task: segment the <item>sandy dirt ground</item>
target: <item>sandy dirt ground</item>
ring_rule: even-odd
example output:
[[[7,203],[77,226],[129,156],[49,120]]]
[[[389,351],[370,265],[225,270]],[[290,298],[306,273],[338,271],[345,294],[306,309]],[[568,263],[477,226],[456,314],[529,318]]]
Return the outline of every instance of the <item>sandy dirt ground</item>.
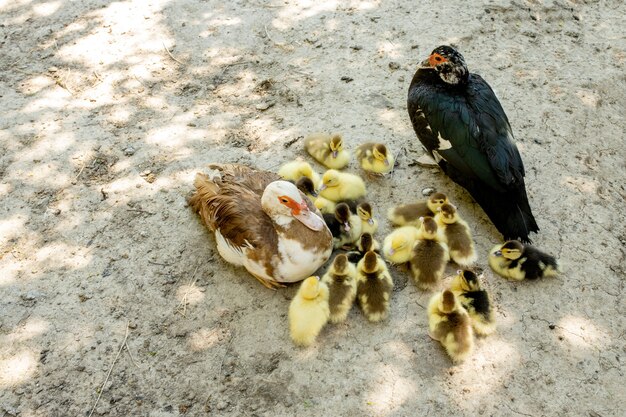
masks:
[[[406,416],[425,415],[618,416],[626,401],[624,372],[626,359],[624,282],[625,274],[625,25],[626,7],[621,0],[583,1],[492,0],[484,1],[263,1],[161,0],[138,1],[0,0],[0,415],[7,416],[256,416]],[[422,152],[406,113],[406,93],[417,63],[439,44],[456,44],[472,70],[486,78],[496,91],[510,119],[526,166],[528,195],[540,227],[534,243],[560,258],[566,272],[560,277],[539,282],[510,283],[486,271],[485,281],[496,304],[498,333],[478,341],[474,355],[463,364],[454,367],[439,345],[427,337],[426,305],[430,294],[420,292],[401,269],[392,269],[395,282],[389,321],[373,326],[355,307],[344,324],[326,327],[311,349],[293,347],[287,329],[287,309],[297,287],[268,291],[244,271],[226,264],[215,251],[215,241],[185,204],[195,173],[211,162],[237,162],[275,171],[282,162],[304,154],[301,138],[312,131],[341,131],[350,148],[371,139],[387,142],[398,155],[399,164],[392,177],[368,182],[370,199],[381,221],[380,240],[389,229],[383,215],[390,205],[419,198],[424,187],[434,187],[448,193],[472,228],[483,268],[487,268],[486,253],[501,237],[469,195],[438,171],[415,164]]]

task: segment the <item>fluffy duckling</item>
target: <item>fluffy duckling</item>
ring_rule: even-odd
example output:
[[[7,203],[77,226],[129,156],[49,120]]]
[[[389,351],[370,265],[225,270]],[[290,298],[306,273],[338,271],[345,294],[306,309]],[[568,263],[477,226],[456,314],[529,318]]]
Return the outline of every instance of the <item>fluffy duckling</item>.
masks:
[[[429,302],[428,308],[429,332],[430,337],[440,342],[454,362],[457,363],[464,361],[472,352],[474,347],[474,336],[471,324],[471,320],[466,310],[461,306],[453,292],[449,290],[445,290],[432,296]]]
[[[386,236],[383,242],[383,255],[387,261],[396,264],[402,264],[407,262],[411,259],[413,247],[420,235],[419,229],[413,226],[404,226],[393,230],[391,233]]]
[[[319,196],[318,192],[318,197],[314,199],[314,204],[317,209],[323,214],[334,213],[336,206],[337,203],[323,197]]]
[[[450,258],[459,265],[464,266],[468,266],[472,264],[477,260],[477,256],[474,245],[469,226],[464,220],[460,218],[456,209],[453,205],[447,203],[438,208],[438,213],[434,216],[438,226],[442,231],[449,249]]]
[[[345,321],[356,297],[356,266],[350,263],[346,254],[338,254],[322,279],[329,289],[329,298],[330,320],[333,323],[339,323]]]
[[[356,211],[358,204],[362,203],[362,198],[354,200],[349,199],[347,200],[333,201],[320,196],[318,196],[313,200],[315,206],[323,213],[334,213],[335,208],[338,203],[343,202],[347,204],[352,211]]]
[[[291,338],[296,345],[304,346],[308,346],[312,344],[323,327],[328,322],[330,314],[329,305],[329,290],[326,284],[320,281],[318,277],[312,276],[303,281],[299,289],[290,305],[288,315]]]
[[[420,237],[415,244],[413,248],[413,253],[410,262],[411,271],[417,287],[423,290],[432,290],[436,288],[441,280],[447,263],[449,259],[448,249],[438,229],[437,224],[431,216],[421,218]]]
[[[330,135],[322,133],[316,133],[310,135],[304,139],[305,148],[310,155],[320,163],[331,169],[342,169],[349,163],[350,155],[348,151],[344,149],[341,135],[337,134]]]
[[[438,212],[438,208],[444,204],[449,203],[447,196],[442,193],[432,193],[427,200],[414,203],[398,205],[389,209],[387,214],[389,219],[394,226],[399,226],[412,225],[418,227],[420,226],[420,217],[433,216]]]
[[[356,208],[357,215],[361,218],[362,222],[362,233],[368,233],[373,234],[377,231],[378,227],[378,222],[373,216],[373,210],[371,204],[367,202],[360,202]]]
[[[352,251],[347,253],[349,261],[353,263],[358,263],[362,259],[366,252],[371,251],[378,253],[380,249],[380,245],[378,241],[376,241],[370,233],[365,232],[361,234],[360,238],[357,240],[356,245],[357,251]]]
[[[322,180],[322,184],[319,189],[320,196],[335,202],[346,200],[355,200],[365,196],[366,194],[366,189],[364,181],[357,175],[347,173],[343,173],[333,169],[330,169],[324,173]]]
[[[489,264],[496,273],[506,278],[513,280],[535,279],[545,277],[557,276],[561,271],[560,267],[555,257],[549,255],[530,245],[522,243],[516,240],[510,240],[501,245],[496,246],[490,251],[489,258]]]
[[[316,201],[315,200],[317,196],[317,192],[314,183],[310,178],[303,176],[295,182],[296,187],[303,193],[312,201]]]
[[[334,214],[323,214],[323,217],[333,236],[334,248],[336,249],[346,245],[352,244],[358,240],[361,234],[361,229],[362,223],[360,218],[356,215],[352,214],[349,207],[346,203],[340,203],[336,206]]]
[[[301,159],[297,159],[286,163],[279,168],[278,173],[279,176],[286,180],[294,182],[298,181],[302,177],[306,177],[313,181],[314,187],[315,189],[320,185],[321,178],[319,174],[313,170],[312,166],[307,162]]]
[[[394,166],[395,160],[393,155],[384,144],[378,143],[368,142],[357,147],[356,153],[356,157],[363,169],[369,173],[373,174],[382,175],[391,172]]]
[[[389,301],[391,292],[393,288],[393,280],[384,261],[377,254],[369,250],[357,265],[357,298],[365,316],[371,322],[376,322],[386,319],[389,313]]]
[[[473,329],[477,335],[486,336],[493,333],[496,328],[496,324],[495,317],[489,295],[487,291],[482,289],[479,277],[474,272],[467,270],[459,270],[451,282],[450,289],[455,295],[466,310],[470,316]]]

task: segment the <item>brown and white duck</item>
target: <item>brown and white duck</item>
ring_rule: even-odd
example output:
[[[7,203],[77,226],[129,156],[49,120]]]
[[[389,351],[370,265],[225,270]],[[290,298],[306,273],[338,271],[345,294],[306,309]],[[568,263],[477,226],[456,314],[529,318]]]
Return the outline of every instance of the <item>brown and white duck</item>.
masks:
[[[245,268],[267,288],[281,287],[283,283],[300,281],[311,275],[329,259],[333,248],[332,236],[321,215],[310,200],[291,183],[283,180],[276,174],[236,164],[213,164],[208,166],[214,171],[209,175],[198,173],[194,181],[195,191],[188,203],[200,216],[207,228],[215,234],[218,252],[226,261]]]

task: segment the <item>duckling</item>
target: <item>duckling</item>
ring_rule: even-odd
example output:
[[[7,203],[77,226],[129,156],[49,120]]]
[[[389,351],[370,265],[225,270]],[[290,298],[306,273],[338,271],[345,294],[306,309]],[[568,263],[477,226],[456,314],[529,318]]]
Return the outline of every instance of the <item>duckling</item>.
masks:
[[[377,254],[369,250],[357,265],[357,298],[365,316],[371,322],[376,322],[386,319],[389,313],[389,302],[390,296],[393,286],[393,280],[384,261]]]
[[[325,275],[322,277],[322,281],[328,286],[330,295],[329,298],[330,320],[333,323],[339,323],[345,321],[356,297],[356,267],[348,261],[346,254],[338,254],[333,261]]]
[[[361,232],[361,220],[358,216],[353,214],[346,203],[340,203],[336,206],[334,214],[323,214],[323,217],[333,236],[334,248],[336,249],[346,245],[352,244],[359,239]]]
[[[413,226],[404,226],[393,230],[391,233],[386,236],[383,242],[383,255],[387,261],[396,264],[402,264],[407,262],[411,259],[413,247],[420,235],[419,229]]]
[[[312,201],[315,201],[317,194],[313,180],[305,176],[304,176],[299,179],[295,182],[296,187]]]
[[[477,260],[477,255],[474,246],[474,244],[468,224],[464,220],[460,218],[456,209],[453,205],[447,203],[438,208],[438,212],[435,216],[435,220],[439,228],[443,231],[449,250],[450,258],[459,265],[464,266],[469,266]]]
[[[315,207],[319,209],[321,213],[326,214],[330,214],[334,213],[336,206],[337,203],[323,197],[319,196],[319,192],[317,197],[313,200]]]
[[[356,208],[356,212],[362,221],[362,233],[368,233],[373,234],[377,231],[378,227],[378,221],[373,217],[373,213],[372,206],[367,202],[361,202]]]
[[[320,163],[331,169],[342,169],[349,163],[350,155],[348,151],[344,149],[341,135],[337,134],[330,135],[322,133],[316,133],[310,135],[304,139],[305,148],[310,155]]]
[[[307,162],[301,159],[297,159],[286,163],[279,168],[278,173],[279,176],[286,180],[294,182],[298,181],[302,177],[306,177],[313,181],[314,187],[315,189],[320,185],[321,178],[319,174],[313,170],[312,166]]]
[[[378,241],[374,239],[372,234],[368,232],[365,232],[361,234],[360,238],[357,242],[357,249],[364,254],[368,251],[373,251],[377,253],[380,251],[380,245]]]
[[[366,252],[371,251],[378,253],[380,249],[380,245],[378,241],[376,241],[370,233],[365,232],[361,234],[360,238],[357,240],[356,245],[357,250],[348,252],[347,255],[350,262],[354,263],[358,263],[362,259]]]
[[[449,259],[448,249],[438,229],[437,224],[431,216],[421,217],[420,237],[414,245],[412,257],[410,260],[410,265],[412,274],[417,287],[423,290],[431,290],[435,289],[441,280],[447,263]]]
[[[472,352],[474,347],[474,336],[470,317],[465,309],[461,306],[453,292],[449,290],[445,290],[436,294],[431,297],[428,307],[429,334],[431,338],[440,342],[454,362],[457,363],[464,361]]]
[[[296,345],[307,346],[311,345],[329,319],[330,313],[328,301],[329,301],[329,290],[327,285],[319,280],[318,276],[313,276],[304,280],[294,298],[290,304],[288,315],[291,338]]]
[[[501,245],[496,246],[490,251],[489,258],[489,264],[495,272],[504,277],[513,280],[535,279],[545,277],[550,277],[555,276],[562,272],[557,261],[553,256],[549,255],[530,245],[522,243],[516,240],[510,240]]]
[[[332,201],[321,196],[317,196],[313,201],[315,206],[323,213],[334,213],[335,208],[338,203],[343,202],[349,206],[352,211],[356,211],[358,204],[362,202],[363,199],[361,198],[355,200],[353,199],[342,200],[336,201]]]
[[[426,216],[433,216],[437,213],[437,209],[446,203],[449,203],[447,196],[442,193],[432,193],[427,200],[414,203],[398,205],[389,209],[387,214],[389,219],[394,226],[399,226],[412,225],[418,227],[420,226],[419,218]]]
[[[356,153],[356,157],[362,167],[366,172],[377,175],[383,175],[391,172],[394,166],[395,160],[393,155],[384,144],[378,143],[368,142],[357,147]]]
[[[347,173],[343,173],[333,169],[330,169],[324,173],[322,180],[322,184],[319,189],[320,196],[333,201],[338,202],[344,200],[355,200],[365,196],[366,194],[366,189],[364,181],[357,175]]]
[[[455,295],[466,310],[470,316],[473,329],[477,335],[486,336],[493,333],[496,328],[496,324],[495,317],[488,292],[481,287],[480,279],[474,272],[467,270],[458,270],[456,275],[451,282],[450,289]]]

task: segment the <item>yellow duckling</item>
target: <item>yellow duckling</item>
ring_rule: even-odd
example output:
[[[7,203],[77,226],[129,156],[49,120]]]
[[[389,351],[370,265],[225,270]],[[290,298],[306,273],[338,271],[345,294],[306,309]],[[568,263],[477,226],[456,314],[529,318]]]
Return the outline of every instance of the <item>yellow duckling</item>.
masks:
[[[393,281],[384,260],[372,251],[368,251],[357,265],[357,298],[365,316],[371,322],[377,322],[386,319],[389,313],[389,303],[391,292],[393,288]]]
[[[468,266],[472,264],[477,260],[477,256],[474,245],[469,226],[464,220],[460,218],[456,209],[453,205],[447,203],[438,208],[438,213],[434,216],[438,226],[443,232],[447,244],[449,249],[450,258],[456,263],[461,266]]]
[[[449,203],[447,196],[442,193],[432,193],[427,200],[414,203],[398,205],[399,206],[392,207],[387,211],[388,218],[394,226],[399,226],[412,225],[418,227],[420,226],[420,217],[431,216],[435,216],[439,208],[444,204]]]
[[[457,363],[464,361],[472,352],[474,347],[474,336],[471,324],[471,319],[467,312],[460,304],[452,291],[446,290],[432,296],[429,302],[428,308],[429,332],[430,337],[440,342],[454,362]]]
[[[513,280],[535,279],[545,277],[550,277],[558,275],[561,271],[560,267],[557,261],[554,257],[543,252],[530,245],[524,244],[516,240],[510,240],[501,245],[496,246],[490,251],[489,258],[489,264],[496,273],[506,278]]]
[[[413,255],[410,260],[410,265],[413,278],[417,287],[423,290],[434,290],[438,285],[442,278],[449,256],[447,245],[444,243],[435,221],[431,216],[421,218],[422,224],[420,228],[420,237],[415,244],[413,248]]]
[[[304,139],[305,148],[310,155],[320,163],[331,169],[341,169],[348,165],[350,159],[350,155],[348,151],[344,149],[343,142],[341,135],[337,134],[330,135],[322,133],[316,133],[310,135]]]
[[[395,160],[393,155],[384,144],[369,142],[370,143],[365,143],[357,147],[356,153],[356,157],[363,169],[369,173],[381,175],[391,172],[394,166]]]
[[[344,200],[355,200],[365,196],[366,194],[366,189],[364,181],[357,175],[347,173],[343,173],[333,169],[330,169],[324,173],[322,180],[322,184],[319,189],[320,196],[333,201],[338,202]]]
[[[321,280],[329,287],[329,298],[330,320],[333,324],[345,321],[356,297],[356,267],[348,261],[348,257],[344,254],[338,254],[335,258],[329,269]]]
[[[315,188],[319,187],[321,179],[320,175],[314,171],[311,165],[307,162],[301,159],[297,159],[286,163],[279,168],[278,173],[279,176],[286,180],[294,182],[298,181],[302,177],[306,177],[312,180]]]
[[[319,209],[321,213],[326,214],[330,214],[334,213],[336,206],[337,203],[323,197],[319,196],[319,192],[318,195],[315,199],[314,202],[315,207]]]
[[[305,346],[311,345],[329,319],[330,314],[329,305],[329,291],[327,285],[319,280],[317,276],[312,276],[303,281],[299,289],[290,305],[288,315],[291,338],[296,345]]]
[[[404,226],[393,230],[391,233],[386,236],[383,242],[383,255],[387,261],[396,264],[402,264],[407,262],[411,259],[413,252],[413,247],[420,235],[419,229],[413,226]]]
[[[362,233],[369,233],[373,235],[378,229],[378,222],[373,216],[373,210],[371,205],[367,202],[361,202],[356,209],[357,214],[362,221]]]
[[[450,289],[452,291],[469,314],[474,331],[477,335],[486,336],[493,333],[496,328],[496,324],[495,315],[492,308],[492,304],[489,295],[487,291],[481,288],[481,284],[479,278],[474,272],[467,270],[459,270],[451,282]]]

